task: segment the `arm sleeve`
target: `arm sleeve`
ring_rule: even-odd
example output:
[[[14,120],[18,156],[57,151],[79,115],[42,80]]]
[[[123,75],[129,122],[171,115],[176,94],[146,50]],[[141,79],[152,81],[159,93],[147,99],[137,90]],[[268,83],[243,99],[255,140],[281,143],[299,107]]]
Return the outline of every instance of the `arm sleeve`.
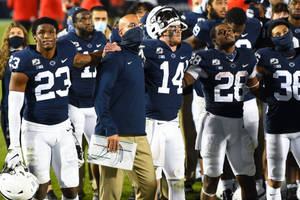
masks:
[[[118,131],[117,127],[112,118],[111,112],[110,111],[111,99],[113,91],[113,89],[118,77],[120,69],[122,66],[122,62],[121,64],[120,59],[115,56],[107,55],[107,56],[104,61],[103,59],[102,66],[102,70],[100,75],[97,89],[95,99],[95,108],[97,115],[100,119],[100,127],[101,132],[104,132],[106,136],[110,136],[116,134]],[[98,134],[100,133],[95,133]]]
[[[8,103],[8,115],[9,127],[10,143],[9,149],[13,149],[16,147],[20,147],[20,143],[21,117],[20,113],[24,102],[24,92],[10,91],[9,90]]]

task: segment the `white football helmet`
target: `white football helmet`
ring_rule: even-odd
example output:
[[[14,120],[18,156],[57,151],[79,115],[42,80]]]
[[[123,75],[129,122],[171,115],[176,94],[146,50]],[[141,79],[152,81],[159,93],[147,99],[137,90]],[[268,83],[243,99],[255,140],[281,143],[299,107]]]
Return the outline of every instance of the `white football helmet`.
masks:
[[[146,30],[149,36],[153,39],[158,39],[161,34],[170,26],[172,26],[181,25],[182,31],[183,31],[187,29],[187,25],[181,21],[180,15],[177,12],[174,8],[170,7],[160,6],[156,6],[158,7],[153,8],[148,15],[146,21]]]
[[[39,184],[37,178],[31,173],[30,173],[26,167],[22,165],[18,165],[13,169],[9,169],[5,167],[1,173],[0,174],[0,192],[5,199],[12,200],[28,200],[32,198],[36,192],[39,186]]]

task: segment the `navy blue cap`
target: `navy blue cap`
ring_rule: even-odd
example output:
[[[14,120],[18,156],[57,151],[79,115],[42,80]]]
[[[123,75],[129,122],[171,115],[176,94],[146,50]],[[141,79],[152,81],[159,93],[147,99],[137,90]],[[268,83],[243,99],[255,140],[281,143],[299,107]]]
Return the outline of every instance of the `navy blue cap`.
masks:
[[[266,7],[268,7],[270,4],[268,0],[244,0],[245,5],[246,4],[253,3],[251,2],[258,4],[262,4]]]
[[[72,8],[68,10],[68,16],[71,16],[72,18],[72,16],[75,12],[77,10],[81,8],[77,6],[75,6],[73,7]]]

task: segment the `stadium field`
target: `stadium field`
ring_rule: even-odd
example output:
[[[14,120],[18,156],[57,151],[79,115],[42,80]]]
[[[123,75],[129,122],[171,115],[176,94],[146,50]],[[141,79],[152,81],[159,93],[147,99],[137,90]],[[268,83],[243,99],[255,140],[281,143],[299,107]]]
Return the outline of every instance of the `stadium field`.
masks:
[[[1,128],[0,130],[0,171],[2,170],[4,163],[5,157],[7,153],[7,149],[3,135],[2,130]],[[122,195],[122,200],[127,200],[128,198],[131,194],[131,185],[128,179],[127,175],[125,175],[124,178],[123,190]],[[92,191],[91,186],[89,182],[89,178],[88,173],[84,173],[86,174],[84,185],[84,189],[86,196],[82,199],[87,200],[91,200],[92,198]],[[56,195],[60,200],[61,198],[61,192],[55,176],[52,170],[51,172],[51,177],[53,189]],[[197,182],[193,185],[193,189],[197,192],[196,193],[188,194],[186,195],[186,199],[189,200],[194,200],[199,193],[201,188],[201,182]],[[6,27],[10,24],[10,20],[0,20],[0,40],[1,38],[0,45],[2,41],[2,37]],[[88,172],[88,168],[86,162],[85,164],[85,168],[86,172]],[[4,200],[4,199],[0,194],[0,200]],[[30,40],[33,44],[33,40],[31,36]],[[0,99],[2,98],[1,91],[0,93]],[[1,90],[1,83],[0,85],[0,92]]]

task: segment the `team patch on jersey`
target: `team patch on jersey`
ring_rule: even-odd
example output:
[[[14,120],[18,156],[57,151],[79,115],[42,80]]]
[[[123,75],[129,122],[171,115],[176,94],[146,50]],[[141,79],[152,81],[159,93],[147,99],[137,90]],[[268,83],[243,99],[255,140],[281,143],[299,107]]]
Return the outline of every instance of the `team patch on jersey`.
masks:
[[[216,66],[216,69],[219,70],[223,70],[223,66]]]
[[[271,58],[270,60],[270,64],[274,64],[272,65],[276,64],[279,64],[279,60],[276,58]]]
[[[81,51],[82,50],[82,46],[81,48],[79,42],[75,41],[71,41],[72,44],[76,47],[77,51]]]
[[[213,59],[212,61],[212,65],[220,65],[220,60],[218,59]]]
[[[278,69],[282,67],[281,66],[279,63],[278,65],[274,65],[273,64],[274,68]]]
[[[197,22],[202,22],[206,20],[205,18],[199,18],[198,17]]]
[[[32,64],[33,66],[38,65],[40,65],[41,64],[40,59],[36,58],[32,60]]]
[[[32,65],[36,67],[37,70],[42,69],[45,67],[41,64],[40,59],[36,58],[32,60]]]
[[[165,59],[165,55],[159,55],[158,58],[161,59]]]
[[[43,69],[45,67],[43,65],[40,65],[36,66],[36,69]]]
[[[163,48],[161,47],[157,47],[156,52],[156,54],[163,54]]]

